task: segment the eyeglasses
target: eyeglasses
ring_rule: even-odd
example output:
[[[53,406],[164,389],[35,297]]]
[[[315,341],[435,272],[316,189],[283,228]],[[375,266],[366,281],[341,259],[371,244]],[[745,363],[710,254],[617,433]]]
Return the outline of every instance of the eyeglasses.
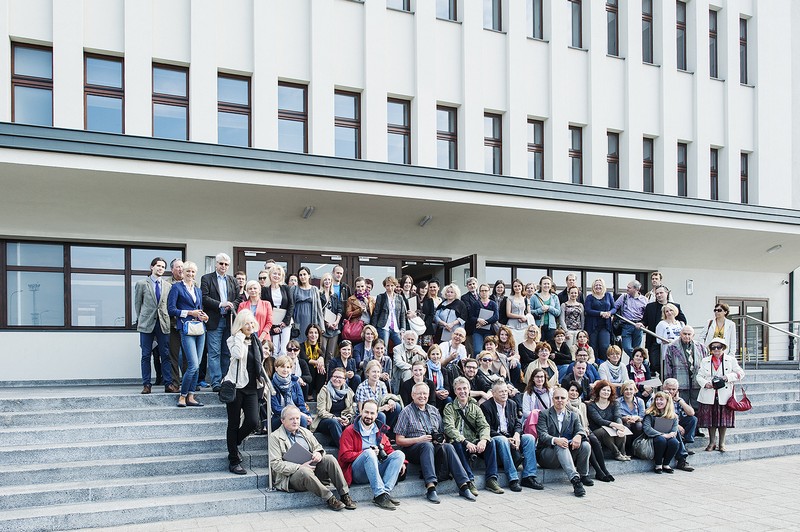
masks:
[[[714,312],[724,312],[724,309],[720,308],[714,308]]]
[[[286,350],[289,352],[299,352],[299,348],[287,348]]]
[[[216,264],[221,265],[227,266],[230,264],[227,262],[219,262]]]
[[[266,280],[269,278],[265,276],[260,276],[259,275],[258,280]]]
[[[724,350],[724,348],[723,346],[718,344],[716,344],[709,346],[709,349],[712,350]]]
[[[493,360],[493,358],[482,358],[481,361],[486,362],[492,362]]]
[[[466,370],[477,370],[477,366],[473,365],[470,365],[465,367]]]
[[[331,377],[331,380],[342,380],[346,378],[344,377],[339,375],[335,375]]]

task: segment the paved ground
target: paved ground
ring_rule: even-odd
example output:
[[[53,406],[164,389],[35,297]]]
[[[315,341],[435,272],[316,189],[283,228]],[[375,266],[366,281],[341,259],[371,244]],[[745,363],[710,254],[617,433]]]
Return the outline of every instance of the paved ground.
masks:
[[[800,455],[707,467],[691,473],[676,471],[674,475],[637,474],[621,475],[614,484],[596,483],[582,500],[574,497],[568,483],[549,484],[542,493],[525,489],[521,494],[496,495],[483,491],[475,504],[451,495],[443,496],[441,505],[433,505],[421,499],[403,499],[401,506],[394,512],[379,509],[367,501],[361,501],[357,511],[332,512],[321,505],[313,508],[195,519],[112,528],[102,530],[222,532],[270,530],[294,531],[347,530],[386,530],[407,532],[429,530],[440,532],[451,530],[557,530],[561,532],[595,530],[746,530],[750,532],[765,530],[796,530],[800,528],[800,500],[797,496],[797,477],[793,473],[800,470]]]

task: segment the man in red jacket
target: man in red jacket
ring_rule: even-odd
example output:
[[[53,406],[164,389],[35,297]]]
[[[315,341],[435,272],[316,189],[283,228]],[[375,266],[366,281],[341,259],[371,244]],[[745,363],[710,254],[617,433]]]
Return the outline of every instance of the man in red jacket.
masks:
[[[344,430],[340,439],[338,460],[348,485],[354,482],[358,484],[369,483],[374,494],[373,503],[378,507],[393,511],[400,501],[390,496],[399,476],[405,468],[405,457],[402,451],[395,451],[391,446],[389,439],[376,422],[379,405],[373,400],[366,400],[361,408],[360,417]]]

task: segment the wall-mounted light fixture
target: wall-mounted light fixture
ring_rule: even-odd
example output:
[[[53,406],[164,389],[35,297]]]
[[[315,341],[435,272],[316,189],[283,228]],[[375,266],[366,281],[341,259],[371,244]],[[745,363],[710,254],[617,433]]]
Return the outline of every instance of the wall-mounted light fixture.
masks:
[[[430,215],[425,215],[424,217],[419,220],[418,224],[420,227],[424,227],[432,220],[432,216]]]
[[[775,245],[766,250],[767,253],[770,254],[774,253],[782,249],[782,245],[778,244],[776,245]]]
[[[302,216],[303,219],[308,219],[315,211],[315,207],[313,206],[306,206],[303,211]]]

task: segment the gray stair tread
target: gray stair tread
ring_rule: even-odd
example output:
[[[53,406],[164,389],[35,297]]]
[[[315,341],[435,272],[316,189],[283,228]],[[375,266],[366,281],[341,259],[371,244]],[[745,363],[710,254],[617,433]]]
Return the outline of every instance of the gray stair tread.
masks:
[[[181,444],[187,442],[187,437],[181,438],[149,438],[145,440],[114,440],[92,441],[84,441],[55,444],[38,444],[14,446],[0,446],[0,452],[8,452],[36,450],[71,449],[69,448],[82,449],[89,449],[98,447],[125,446],[152,445],[158,443],[170,443]],[[190,441],[197,442],[201,441],[212,442],[225,441],[225,434],[222,433],[217,436],[211,435],[204,435],[196,437],[192,437]]]
[[[164,497],[114,500],[115,501],[57,505],[0,511],[0,523],[4,520],[20,519],[71,514],[84,514],[119,511],[181,505],[195,505],[202,503],[231,500],[239,500],[243,501],[250,499],[263,500],[264,495],[260,490],[247,490],[216,492],[199,492],[194,494]]]
[[[48,432],[55,430],[95,429],[101,427],[112,427],[116,428],[125,427],[141,427],[182,426],[191,425],[206,426],[211,423],[218,424],[227,424],[227,418],[213,419],[195,419],[155,419],[151,421],[124,422],[106,423],[95,423],[79,425],[69,425],[68,427],[52,426],[15,427],[11,428],[0,428],[0,434],[6,433],[15,434],[15,433]]]

